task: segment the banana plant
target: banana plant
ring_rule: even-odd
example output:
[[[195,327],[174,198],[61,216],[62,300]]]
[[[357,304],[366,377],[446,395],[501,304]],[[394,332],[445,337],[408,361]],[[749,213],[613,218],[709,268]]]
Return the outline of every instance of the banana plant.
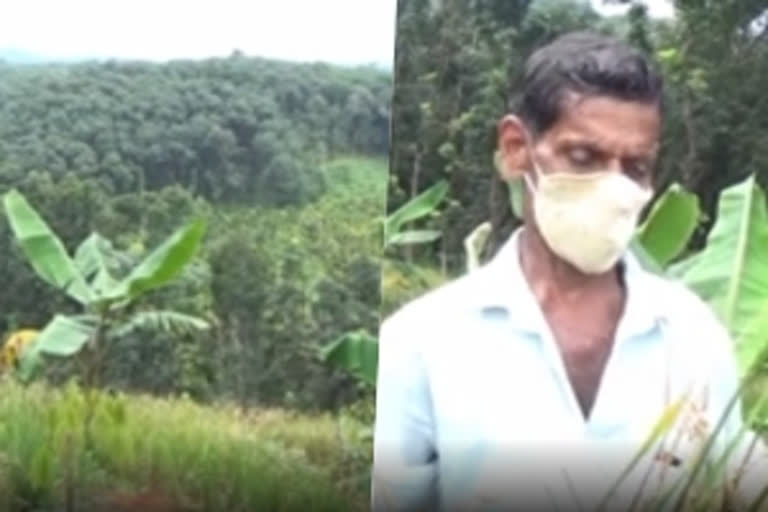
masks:
[[[15,241],[31,267],[42,280],[64,293],[79,305],[81,310],[79,314],[56,314],[37,335],[32,346],[25,350],[20,362],[18,376],[27,381],[39,367],[45,356],[69,357],[88,352],[91,366],[86,368],[84,379],[88,385],[93,385],[98,377],[98,355],[103,355],[107,344],[135,329],[146,328],[191,332],[209,328],[209,323],[203,319],[173,311],[132,311],[137,301],[148,293],[172,283],[192,260],[200,247],[205,231],[205,223],[198,219],[179,229],[122,277],[117,277],[113,264],[116,252],[109,240],[94,232],[77,247],[74,256],[70,255],[59,238],[19,191],[12,189],[4,195],[4,207]]]
[[[732,399],[725,416],[748,388],[765,381],[765,361],[768,357],[768,242],[768,209],[764,192],[753,175],[723,190],[720,196],[716,219],[703,249],[693,254],[684,254],[688,239],[697,225],[699,216],[697,201],[679,188],[674,189],[656,205],[639,231],[637,245],[666,275],[683,283],[709,304],[731,334],[742,374],[742,383],[738,392]],[[746,475],[764,475],[768,458],[768,449],[751,427],[764,409],[765,396],[763,392],[755,404],[745,402],[745,428],[726,448],[740,470],[732,475],[722,455],[705,471],[703,461],[712,455],[713,441],[720,433],[723,426],[722,419],[707,436],[702,445],[702,452],[694,466],[684,473],[674,487],[683,490],[679,503],[670,501],[671,494],[655,497],[652,510],[660,510],[662,504],[673,505],[675,510],[713,510],[719,505],[717,492],[726,480],[730,483],[724,491],[730,501],[737,499],[744,510],[764,510],[768,487],[762,484],[747,494],[748,488],[738,488],[738,480]],[[703,478],[702,488],[716,489],[708,494],[693,490]]]
[[[653,203],[644,221],[638,228],[630,248],[648,270],[663,274],[673,262],[683,257],[692,236],[699,224],[702,217],[698,197],[685,189],[677,183],[673,183]]]
[[[743,372],[752,366],[768,340],[764,334],[768,315],[768,211],[764,192],[752,175],[742,181],[724,189],[720,196],[716,220],[701,251],[691,254],[685,254],[690,237],[698,226],[701,215],[697,197],[676,185],[671,186],[655,203],[645,221],[639,228],[633,246],[643,262],[686,285],[712,307],[733,337]]]
[[[669,267],[669,273],[687,285],[712,307],[733,336],[743,372],[752,366],[756,355],[762,352],[767,340],[763,329],[768,308],[768,211],[765,194],[753,175],[724,190],[720,196],[716,221],[709,234],[704,249]]]
[[[360,330],[344,334],[334,341],[321,349],[321,358],[325,361],[345,370],[356,377],[365,384],[374,388],[376,384],[378,361],[378,346],[377,339],[364,330]]]
[[[408,223],[425,217],[432,214],[446,198],[449,191],[449,185],[446,180],[441,180],[410,200],[385,218],[384,227],[385,247],[400,245],[409,245],[433,242],[441,236],[441,232],[436,230],[403,230],[404,226]]]
[[[416,230],[405,230],[404,227],[410,222],[424,218],[434,213],[447,196],[449,191],[449,185],[445,180],[441,180],[410,200],[384,219],[384,247],[411,245],[433,242],[441,236],[441,231],[424,229]],[[359,330],[346,333],[319,350],[319,356],[322,361],[333,365],[355,376],[366,385],[375,386],[378,361],[378,339],[364,330]]]

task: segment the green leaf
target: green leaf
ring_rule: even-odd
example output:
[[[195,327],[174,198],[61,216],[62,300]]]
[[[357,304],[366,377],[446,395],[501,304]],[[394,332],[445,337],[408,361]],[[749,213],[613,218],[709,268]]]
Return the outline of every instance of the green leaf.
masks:
[[[96,297],[100,297],[108,290],[116,286],[118,281],[110,274],[110,260],[116,253],[111,241],[94,232],[79,245],[75,253],[75,264],[85,279],[92,279],[90,285],[93,292]]]
[[[29,463],[29,482],[34,490],[41,491],[50,488],[54,481],[54,467],[55,461],[54,456],[54,452],[47,443],[37,446]]]
[[[385,221],[385,232],[389,239],[389,235],[395,233],[401,229],[404,224],[418,219],[428,215],[434,211],[445,198],[449,191],[449,183],[445,180],[441,180],[418,195],[410,200],[396,211],[389,215]]]
[[[84,321],[92,317],[73,317],[61,315],[56,315],[37,337],[29,352],[64,357],[70,356],[80,351],[85,344],[96,333],[96,327],[93,323]]]
[[[524,181],[521,179],[517,179],[506,182],[508,190],[510,205],[515,216],[522,221],[524,214],[523,208],[524,202]]]
[[[35,271],[44,281],[61,290],[81,304],[86,304],[91,301],[93,294],[86,281],[67,252],[63,243],[21,193],[13,189],[4,195],[4,205],[6,214],[15,237],[27,259]]]
[[[40,352],[31,347],[30,349],[23,352],[19,359],[19,365],[17,370],[14,375],[17,378],[22,382],[30,382],[37,374],[42,365],[43,361]]]
[[[327,346],[321,349],[320,355],[323,360],[336,366],[356,376],[369,385],[376,386],[378,363],[378,343],[376,339],[364,331],[356,331],[345,334]]]
[[[517,179],[507,180],[504,182],[507,188],[510,207],[513,213],[517,219],[522,220],[524,214],[523,210],[524,200],[525,183],[523,178],[519,178]],[[497,173],[501,174],[502,168],[501,152],[498,150],[494,152],[493,160],[494,166]]]
[[[640,243],[636,237],[630,243],[630,250],[644,269],[655,274],[660,275],[664,275],[664,270],[660,264],[649,254],[647,253],[645,249]]]
[[[103,297],[105,293],[116,288],[120,283],[114,278],[106,267],[98,271],[93,279],[91,286],[94,293],[99,299],[95,299],[94,302],[96,302]]]
[[[409,245],[433,242],[439,238],[443,234],[439,231],[431,230],[413,230],[394,234],[387,240],[387,245]]]
[[[768,296],[768,217],[764,194],[756,182],[753,175],[742,182],[724,190],[720,197],[717,220],[709,235],[706,247],[700,252],[680,263],[682,270],[676,274],[705,301],[711,305],[737,342],[737,350],[740,355],[756,352],[754,345],[762,346],[764,338],[752,328],[756,319],[764,314],[764,309]]]
[[[137,313],[132,316],[130,320],[114,329],[110,334],[117,337],[122,337],[137,331],[145,331],[164,332],[183,335],[210,329],[210,324],[201,318],[173,311],[147,311]]]
[[[664,270],[667,276],[679,281],[682,281],[689,269],[694,267],[699,264],[695,254],[676,262]]]
[[[174,280],[192,260],[196,254],[202,242],[205,232],[205,224],[203,220],[198,219],[177,231],[153,251],[118,284],[106,293],[106,297],[110,299],[133,299],[149,291],[162,287]]]
[[[709,84],[708,84],[705,70],[698,68],[694,68],[689,72],[688,77],[686,81],[686,85],[693,91],[700,94],[706,92]]]
[[[744,325],[740,332],[740,338],[735,340],[736,344],[740,349],[738,353],[740,366],[746,373],[760,364],[764,360],[768,346],[768,297],[757,315]]]
[[[698,198],[695,194],[685,191],[679,184],[673,184],[657,199],[644,223],[638,228],[637,239],[645,251],[655,262],[664,267],[681,254],[686,247],[699,221],[700,210]]]
[[[88,279],[92,276],[99,270],[107,266],[104,254],[102,248],[104,244],[109,244],[109,241],[96,232],[89,235],[76,249],[74,259],[74,263],[84,278]]]
[[[679,56],[681,56],[676,48],[667,48],[656,52],[656,56],[658,60],[667,64],[678,64],[680,60]]]
[[[467,270],[470,271],[480,266],[480,258],[486,246],[492,230],[492,225],[490,221],[486,221],[476,227],[464,240],[464,246],[467,263]]]

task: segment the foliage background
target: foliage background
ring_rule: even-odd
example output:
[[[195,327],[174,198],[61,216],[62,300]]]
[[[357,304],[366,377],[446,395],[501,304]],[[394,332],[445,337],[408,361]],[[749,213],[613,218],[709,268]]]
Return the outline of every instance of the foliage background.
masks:
[[[227,58],[156,63],[123,61],[14,65],[0,62],[0,194],[17,188],[72,251],[94,231],[114,242],[120,267],[129,269],[183,224],[202,216],[208,227],[201,252],[172,285],[145,296],[135,310],[172,310],[207,319],[214,328],[195,334],[144,329],[119,339],[107,352],[101,398],[95,401],[71,380],[80,371],[74,359],[48,358],[41,381],[27,387],[4,378],[0,384],[0,510],[188,510],[285,510],[366,508],[372,393],[353,378],[322,361],[318,350],[350,329],[377,330],[380,300],[381,224],[385,202],[392,74],[373,68],[291,63],[244,56],[237,51]],[[7,217],[0,218],[0,328],[7,336],[21,329],[42,329],[55,314],[76,313],[77,305],[37,277],[14,240]]]
[[[516,107],[515,94],[525,60],[533,50],[567,32],[586,29],[617,35],[641,49],[657,62],[666,77],[664,134],[657,178],[656,216],[639,235],[637,251],[668,257],[658,269],[686,284],[712,307],[731,333],[743,373],[750,376],[741,394],[745,423],[758,435],[766,433],[765,387],[767,372],[765,321],[768,308],[765,186],[768,182],[767,105],[764,99],[765,74],[758,70],[768,67],[768,4],[763,0],[727,0],[719,1],[673,0],[674,19],[652,19],[640,0],[605,0],[603,4],[625,4],[626,15],[602,17],[590,2],[577,0],[475,0],[404,0],[399,2],[393,107],[391,166],[387,211],[391,216],[414,198],[446,181],[449,185],[448,197],[429,215],[409,224],[409,229],[440,231],[443,235],[431,243],[387,248],[383,277],[383,315],[389,315],[405,303],[468,270],[465,243],[486,222],[490,227],[489,239],[480,261],[490,259],[521,221],[507,184],[498,179],[494,163],[497,121]],[[720,510],[721,468],[709,471],[696,461],[678,482],[686,491],[678,510]],[[764,481],[768,457],[750,441],[746,453],[737,453],[738,463],[754,475],[758,496],[742,497],[756,509],[768,494]],[[697,438],[703,453],[707,452],[713,429]]]
[[[506,187],[494,176],[495,122],[508,110],[507,89],[532,49],[569,30],[592,27],[624,36],[659,59],[668,79],[668,107],[658,191],[676,180],[697,194],[706,215],[689,247],[701,248],[716,217],[719,192],[753,173],[766,184],[768,104],[764,100],[768,46],[764,0],[677,1],[675,21],[650,20],[639,3],[626,16],[603,18],[580,0],[411,0],[399,2],[394,91],[391,74],[373,69],[279,62],[233,54],[230,58],[155,64],[123,61],[23,66],[0,63],[0,194],[16,186],[72,249],[94,230],[114,240],[127,267],[191,217],[202,214],[210,226],[199,258],[173,286],[148,296],[140,307],[173,309],[210,319],[216,327],[205,334],[178,336],[148,332],[127,337],[108,355],[106,387],[112,390],[98,415],[99,453],[76,452],[77,466],[53,449],[76,434],[82,408],[77,390],[60,387],[76,370],[67,360],[47,366],[48,388],[4,385],[0,427],[0,479],[24,500],[10,503],[7,510],[28,510],[64,495],[74,466],[93,483],[114,481],[134,491],[151,481],[210,505],[221,496],[220,485],[230,485],[226,508],[296,509],[314,501],[311,491],[296,494],[290,463],[321,474],[312,489],[331,510],[338,505],[366,508],[372,389],[320,360],[316,351],[346,332],[362,329],[374,334],[381,316],[465,270],[463,240],[480,222],[492,221],[489,258],[519,222],[510,206]],[[18,252],[5,218],[0,218],[0,331],[43,327],[55,312],[73,312],[73,305],[39,281]],[[443,235],[433,243],[388,248],[382,257],[380,218],[442,180],[449,184],[448,201],[411,227],[440,230]],[[270,471],[268,466],[253,467],[252,453],[264,450],[287,462],[263,479],[279,487],[249,495],[249,480],[225,481],[227,470]],[[327,497],[342,488],[346,499]]]
[[[767,7],[763,0],[705,2],[675,0],[675,19],[652,19],[641,1],[611,1],[630,5],[626,15],[603,17],[585,0],[505,1],[415,0],[399,2],[393,107],[392,169],[387,208],[391,213],[411,197],[445,178],[450,184],[450,195],[433,218],[420,224],[442,230],[443,236],[434,243],[389,252],[390,258],[398,262],[410,262],[452,278],[465,269],[463,240],[479,224],[489,220],[493,228],[485,258],[490,257],[519,223],[510,205],[506,185],[494,174],[495,123],[515,106],[508,95],[518,82],[524,61],[532,50],[571,30],[592,29],[621,36],[650,54],[664,70],[667,88],[665,130],[658,180],[659,194],[673,181],[698,195],[706,218],[691,241],[691,248],[701,248],[714,221],[719,192],[755,172],[763,185],[768,181],[768,151],[765,146],[768,108],[763,91],[766,74],[758,72],[768,64]],[[384,293],[387,313],[413,295],[392,289]]]
[[[375,220],[382,212],[389,130],[390,75],[376,70],[278,62],[235,55],[230,58],[150,64],[136,61],[28,66],[0,65],[0,192],[16,186],[42,214],[71,250],[94,229],[115,241],[128,259],[136,260],[194,215],[203,215],[209,221],[209,233],[198,261],[179,283],[149,298],[152,307],[168,307],[216,320],[216,331],[200,338],[161,339],[144,333],[118,347],[108,362],[108,384],[119,389],[160,393],[187,393],[200,400],[235,399],[244,405],[284,405],[323,409],[339,407],[357,396],[356,385],[319,362],[312,351],[352,325],[376,329],[378,298],[378,232]],[[42,327],[54,312],[72,307],[41,284],[18,254],[4,219],[0,223],[1,257],[0,329],[9,332],[22,327]],[[52,366],[53,378],[70,376],[66,363]]]

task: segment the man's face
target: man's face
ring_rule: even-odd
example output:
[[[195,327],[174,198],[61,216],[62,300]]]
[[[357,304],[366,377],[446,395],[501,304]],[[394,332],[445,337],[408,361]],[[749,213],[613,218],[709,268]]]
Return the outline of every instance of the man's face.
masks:
[[[541,134],[534,140],[521,121],[513,115],[502,120],[499,129],[499,147],[503,164],[501,171],[504,179],[520,179],[523,172],[532,172],[534,158],[543,173],[560,172],[583,173],[606,171],[622,173],[640,185],[649,188],[653,185],[654,170],[658,153],[658,144],[661,128],[661,116],[657,105],[622,100],[602,96],[594,97],[569,98],[564,104],[558,120],[545,132]],[[536,176],[530,176],[535,183]]]

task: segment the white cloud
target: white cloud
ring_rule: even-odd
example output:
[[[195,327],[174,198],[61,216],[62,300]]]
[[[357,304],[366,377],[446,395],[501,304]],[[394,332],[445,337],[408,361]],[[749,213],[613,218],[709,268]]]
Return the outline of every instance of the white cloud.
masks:
[[[230,53],[238,48],[247,54],[298,60],[329,60],[337,62],[387,62],[392,60],[394,44],[396,0],[223,0],[210,1],[170,0],[106,1],[102,0],[27,0],[7,3],[0,12],[0,48],[21,49],[52,57],[90,56],[162,60],[170,58],[199,58]]]

